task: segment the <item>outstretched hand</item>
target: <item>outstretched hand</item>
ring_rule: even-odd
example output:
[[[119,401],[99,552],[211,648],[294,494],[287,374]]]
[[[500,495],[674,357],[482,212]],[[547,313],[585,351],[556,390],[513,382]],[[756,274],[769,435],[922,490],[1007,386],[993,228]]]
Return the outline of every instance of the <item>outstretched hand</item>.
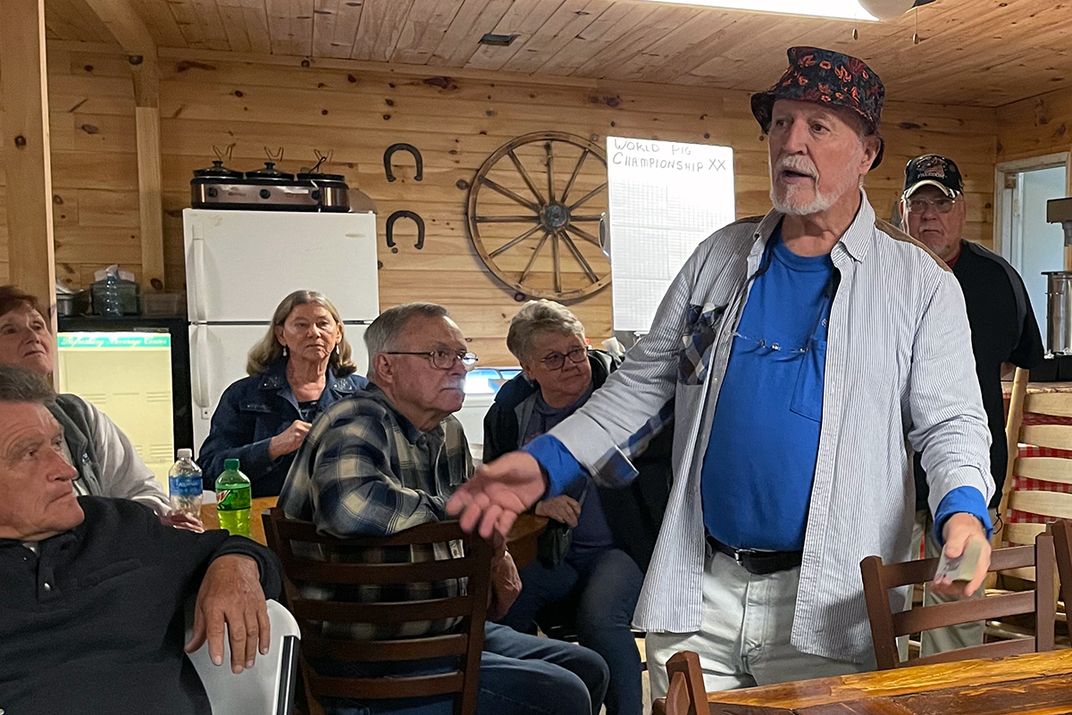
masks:
[[[945,582],[933,581],[931,586],[934,591],[948,596],[969,597],[983,585],[990,564],[991,548],[984,529],[978,518],[968,513],[955,513],[947,519],[943,527],[944,545],[944,552],[947,558],[955,558],[962,555],[969,542],[978,542],[980,546],[980,554],[972,579],[965,584],[961,582]]]
[[[468,532],[477,530],[481,537],[489,539],[494,531],[505,538],[518,515],[532,506],[547,490],[546,480],[539,464],[534,457],[523,451],[515,451],[504,455],[493,462],[479,467],[471,479],[459,487],[447,502],[446,507],[448,515],[459,518],[462,529]]]

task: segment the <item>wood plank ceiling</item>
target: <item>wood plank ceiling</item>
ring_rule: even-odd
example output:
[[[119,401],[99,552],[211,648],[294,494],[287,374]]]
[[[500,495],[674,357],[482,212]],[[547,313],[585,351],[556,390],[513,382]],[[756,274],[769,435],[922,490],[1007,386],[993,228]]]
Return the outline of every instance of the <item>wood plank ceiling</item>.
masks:
[[[880,72],[891,96],[899,100],[994,107],[1072,85],[1072,3],[1049,0],[940,0],[887,23],[858,23],[627,0],[130,0],[161,47],[203,49],[312,58],[345,58],[426,66],[440,73],[459,68],[505,71],[533,75],[697,85],[756,91],[771,82],[785,66],[784,49],[796,43],[836,48],[864,58]],[[109,41],[109,33],[82,0],[46,0],[49,38],[97,42]],[[484,46],[477,41],[487,32],[516,36],[509,46]],[[918,27],[919,43],[912,43]]]

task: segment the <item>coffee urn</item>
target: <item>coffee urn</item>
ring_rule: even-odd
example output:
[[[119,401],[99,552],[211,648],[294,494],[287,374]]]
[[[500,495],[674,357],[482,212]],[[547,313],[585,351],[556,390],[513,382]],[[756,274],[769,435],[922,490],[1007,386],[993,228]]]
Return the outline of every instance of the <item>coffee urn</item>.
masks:
[[[1047,276],[1047,346],[1049,355],[1072,355],[1072,271],[1050,271],[1043,274]],[[1047,201],[1047,223],[1061,223],[1063,229],[1065,247],[1072,247],[1072,197],[1059,198]]]

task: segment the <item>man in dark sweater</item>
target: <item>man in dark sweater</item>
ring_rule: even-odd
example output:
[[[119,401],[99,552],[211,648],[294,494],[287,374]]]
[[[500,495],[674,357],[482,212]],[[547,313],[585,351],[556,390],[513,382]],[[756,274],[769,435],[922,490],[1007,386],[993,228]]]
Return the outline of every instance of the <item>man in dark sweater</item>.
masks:
[[[948,266],[958,280],[964,295],[978,380],[991,434],[990,465],[996,489],[989,505],[992,513],[1000,501],[1008,458],[1004,427],[1004,410],[1000,379],[1004,362],[1032,369],[1042,361],[1044,352],[1039,329],[1022,278],[1003,258],[979,245],[961,238],[967,216],[962,174],[953,160],[934,153],[913,158],[907,165],[901,208],[905,231],[924,244]],[[926,631],[922,638],[922,656],[983,643],[983,625],[981,621],[948,628]],[[931,557],[940,554],[931,529],[926,476],[918,453],[915,460],[916,514],[913,549],[918,554],[926,533],[926,556]],[[925,597],[928,604],[945,601],[928,590]]]
[[[194,630],[185,650],[193,652],[207,640],[211,660],[222,666],[225,640],[231,642],[231,669],[236,674],[253,665],[258,653],[267,654],[270,634],[264,594],[277,595],[281,581],[275,557],[252,541],[219,531],[198,534],[163,526],[149,508],[128,500],[75,496],[70,484],[78,475],[63,455],[63,430],[45,406],[54,395],[41,377],[12,366],[0,366],[0,574],[0,712],[22,715],[91,712],[115,714],[157,712],[181,715],[210,714],[211,708],[197,674],[184,653],[184,604],[196,594]]]

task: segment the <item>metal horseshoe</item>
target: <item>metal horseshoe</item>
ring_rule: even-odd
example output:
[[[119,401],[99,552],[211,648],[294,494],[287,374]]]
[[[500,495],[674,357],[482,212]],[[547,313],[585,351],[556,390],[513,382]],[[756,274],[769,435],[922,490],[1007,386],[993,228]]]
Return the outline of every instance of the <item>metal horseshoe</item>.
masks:
[[[392,169],[391,162],[392,155],[397,151],[405,151],[412,155],[416,164],[416,173],[414,177],[416,181],[422,181],[423,177],[423,159],[418,149],[412,145],[407,143],[397,143],[388,147],[385,151],[383,161],[386,177],[389,182],[397,181]]]
[[[423,249],[425,240],[425,225],[423,219],[415,212],[407,210],[399,210],[391,214],[386,220],[385,235],[386,233],[386,243],[393,253],[398,252],[393,236],[394,225],[397,220],[403,218],[411,219],[415,224],[417,228],[417,240],[414,247],[419,250]]]

